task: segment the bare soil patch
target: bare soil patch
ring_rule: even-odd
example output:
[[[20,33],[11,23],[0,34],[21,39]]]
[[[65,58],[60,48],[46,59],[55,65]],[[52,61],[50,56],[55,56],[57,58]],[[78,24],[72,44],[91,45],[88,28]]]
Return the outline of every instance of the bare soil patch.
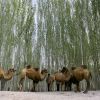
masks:
[[[0,91],[0,100],[100,100],[100,91],[90,91],[86,94],[82,93],[83,92],[78,93],[72,92],[19,92],[5,91]]]

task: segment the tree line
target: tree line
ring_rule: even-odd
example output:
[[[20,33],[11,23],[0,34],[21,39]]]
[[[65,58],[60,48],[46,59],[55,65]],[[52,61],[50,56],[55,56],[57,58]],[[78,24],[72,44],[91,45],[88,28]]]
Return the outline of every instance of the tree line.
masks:
[[[21,70],[20,69],[26,65],[30,64],[36,67],[43,68],[45,68],[44,67],[48,69],[49,73],[53,73],[56,70],[58,70],[64,66],[69,68],[73,66],[78,66],[82,64],[86,64],[91,71],[93,75],[93,77],[92,81],[96,89],[100,89],[99,82],[100,82],[99,75],[99,71],[98,71],[100,64],[100,41],[99,43],[100,37],[100,1],[98,0],[65,0],[37,0],[35,5],[33,5],[34,0],[9,0],[0,0],[0,33],[0,62],[1,66],[7,69],[12,65],[16,67],[19,72]],[[18,79],[17,78],[13,78],[14,82]]]

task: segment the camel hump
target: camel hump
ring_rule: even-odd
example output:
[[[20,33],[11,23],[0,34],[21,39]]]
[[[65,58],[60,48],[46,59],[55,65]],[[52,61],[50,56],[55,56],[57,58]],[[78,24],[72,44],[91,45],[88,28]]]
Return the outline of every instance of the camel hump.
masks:
[[[71,70],[75,70],[77,68],[75,67],[71,67]]]
[[[34,68],[35,71],[39,71],[39,68]]]
[[[87,66],[86,65],[82,65],[80,66],[84,69],[87,69]]]
[[[68,72],[68,68],[64,67],[63,67],[61,71],[62,73],[67,72]]]
[[[29,69],[31,68],[31,65],[27,65],[26,68]]]

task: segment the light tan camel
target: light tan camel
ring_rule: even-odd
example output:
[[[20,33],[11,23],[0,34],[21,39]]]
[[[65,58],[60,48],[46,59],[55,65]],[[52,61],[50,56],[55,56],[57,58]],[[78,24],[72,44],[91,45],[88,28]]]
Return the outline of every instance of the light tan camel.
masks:
[[[0,66],[0,74],[1,86],[1,90],[3,90],[6,82],[9,80],[11,80],[14,74],[15,70],[14,68],[11,68],[7,71],[5,72]]]
[[[63,68],[60,72],[56,72],[52,75],[48,74],[47,83],[48,87],[48,91],[50,91],[52,87],[54,81],[56,81],[57,91],[59,91],[59,86],[61,83],[61,90],[62,88],[62,87],[66,81],[70,81],[69,80],[71,76],[71,75],[68,69],[64,67]]]
[[[45,69],[44,68],[41,72],[39,68],[32,68],[31,65],[26,66],[24,69],[21,70],[19,84],[19,90],[22,91],[23,89],[23,82],[25,78],[26,77],[27,77],[33,81],[33,86],[32,91],[35,91],[35,85],[37,85],[39,81],[40,81],[44,80],[47,74],[47,70]]]

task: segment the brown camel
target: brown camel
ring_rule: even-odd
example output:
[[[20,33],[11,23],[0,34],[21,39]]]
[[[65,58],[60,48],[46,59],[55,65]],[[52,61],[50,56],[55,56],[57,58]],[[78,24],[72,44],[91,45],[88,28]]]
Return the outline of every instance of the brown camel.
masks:
[[[7,69],[9,70],[5,72],[0,66],[0,74],[1,86],[1,90],[3,90],[6,82],[9,80],[11,80],[14,74],[15,70],[14,68]]]
[[[22,91],[23,89],[23,82],[25,78],[26,77],[27,77],[32,80],[33,80],[33,87],[31,91],[35,91],[35,85],[37,85],[39,81],[40,81],[44,80],[47,74],[47,70],[45,69],[44,68],[41,72],[39,68],[32,68],[31,65],[29,65],[27,66],[23,69],[21,70],[19,84],[19,90]]]
[[[65,81],[69,81],[69,80],[71,76],[71,75],[68,69],[64,67],[63,68],[60,72],[56,72],[52,75],[49,74],[47,79],[48,91],[50,91],[54,81],[56,81],[57,91],[59,91],[59,86],[61,83],[61,90],[63,85],[64,85]]]
[[[74,66],[71,70],[72,75],[69,81],[68,83],[67,81],[67,84],[70,88],[71,91],[71,85],[72,83],[76,84],[77,88],[76,92],[77,91],[80,91],[79,85],[80,81],[82,81],[84,78],[86,80],[87,86],[84,92],[82,93],[87,93],[90,87],[90,79],[92,76],[91,77],[91,72],[88,70],[86,65],[81,65],[80,67],[76,67],[76,69]]]

